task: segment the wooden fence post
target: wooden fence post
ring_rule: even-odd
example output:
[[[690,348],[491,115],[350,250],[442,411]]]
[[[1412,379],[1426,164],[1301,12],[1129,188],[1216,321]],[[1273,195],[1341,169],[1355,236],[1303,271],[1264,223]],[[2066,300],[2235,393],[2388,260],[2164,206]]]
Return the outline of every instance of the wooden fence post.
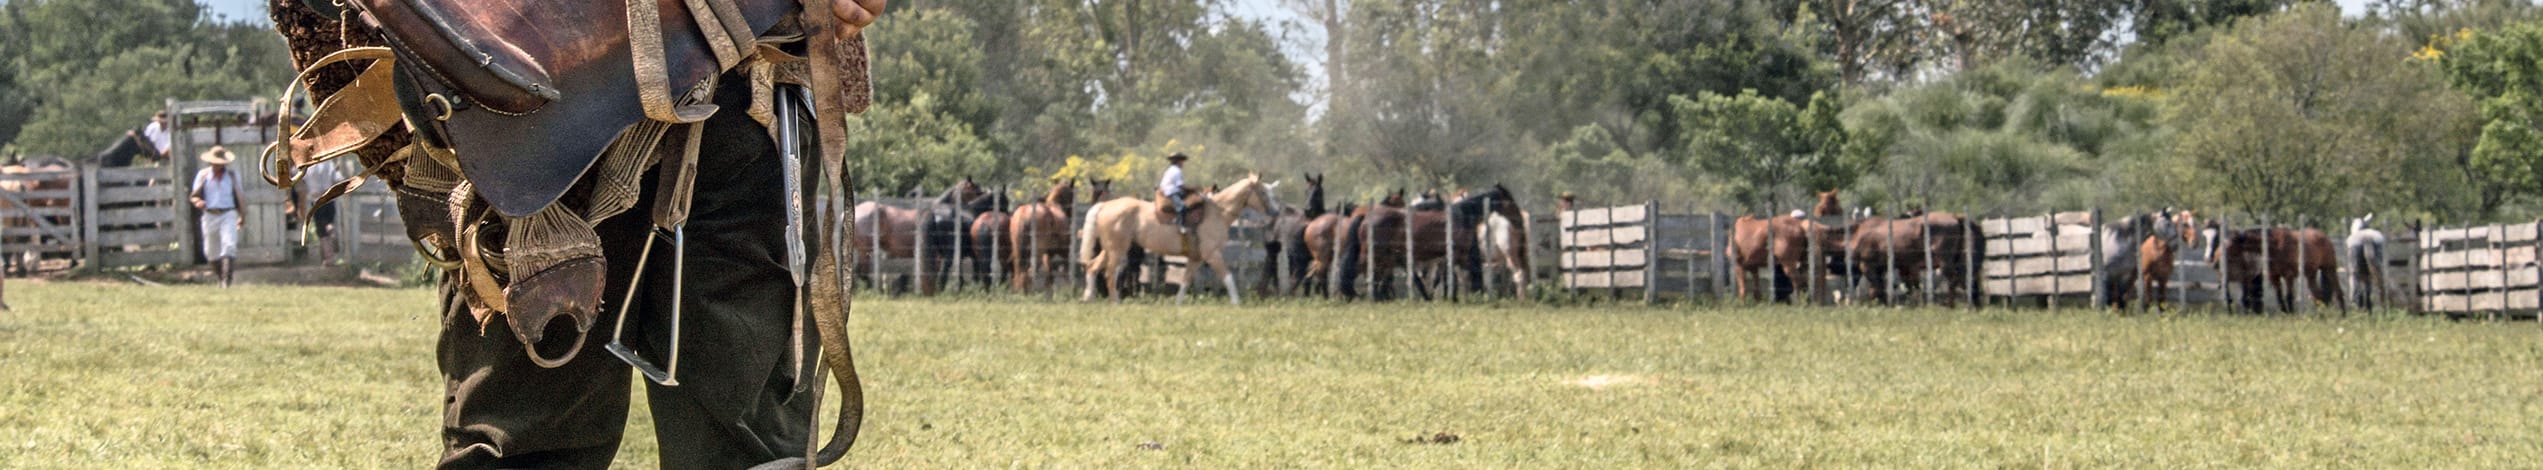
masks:
[[[1977,217],[1964,206],[1961,228],[1962,255],[1964,259],[1962,280],[1966,294],[1964,301],[1970,310],[1982,310],[1987,299],[1984,291],[1984,271],[1978,252],[1985,242],[1979,226],[1985,220]]]
[[[1644,215],[1642,223],[1645,230],[1641,244],[1643,248],[1643,275],[1641,281],[1644,290],[1643,297],[1644,304],[1649,305],[1657,301],[1659,255],[1660,239],[1656,221],[1660,218],[1656,200],[1646,200],[1644,207]]]
[[[80,165],[77,197],[80,217],[79,222],[80,238],[79,263],[83,272],[97,272],[99,265],[99,251],[98,234],[100,225],[98,195],[98,168],[93,165]]]
[[[2088,266],[2091,288],[2092,309],[2097,310],[2107,308],[2113,295],[2106,286],[2107,282],[2103,270],[2105,263],[2103,259],[2105,247],[2102,239],[2105,238],[2102,209],[2094,206],[2088,213],[2089,232],[2087,239]]]
[[[2044,299],[2045,304],[2048,309],[2054,311],[2058,309],[2058,298],[2063,292],[2061,269],[2064,252],[2057,242],[2061,235],[2062,229],[2054,218],[2055,212],[2044,212],[2043,221],[2048,237],[2050,274],[2048,278],[2050,288]]]

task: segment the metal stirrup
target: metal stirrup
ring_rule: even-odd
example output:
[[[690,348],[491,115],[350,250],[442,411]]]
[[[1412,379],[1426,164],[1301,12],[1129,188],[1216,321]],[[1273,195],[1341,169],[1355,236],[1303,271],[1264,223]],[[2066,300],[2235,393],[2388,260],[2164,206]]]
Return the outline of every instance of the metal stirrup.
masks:
[[[641,284],[654,243],[666,230],[659,228],[649,231],[646,241],[614,326],[611,340],[604,349],[641,372],[647,379],[664,386],[679,386],[676,376],[679,364],[685,271],[685,229],[683,225],[669,228],[673,242],[673,276],[672,280],[673,302],[671,313],[671,344],[667,370],[655,365],[627,346],[622,341],[626,320],[634,303],[636,288]]]

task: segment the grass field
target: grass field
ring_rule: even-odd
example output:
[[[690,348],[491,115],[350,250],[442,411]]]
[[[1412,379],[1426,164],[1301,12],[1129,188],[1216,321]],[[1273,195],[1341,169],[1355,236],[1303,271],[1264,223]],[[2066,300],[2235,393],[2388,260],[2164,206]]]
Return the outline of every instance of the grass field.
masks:
[[[1291,303],[1230,309],[1218,303],[1123,306],[926,300],[860,302],[854,326],[871,401],[866,433],[852,457],[859,467],[1536,467],[1540,468],[1832,466],[2003,467],[2522,467],[2543,460],[2543,330],[2530,322],[2504,324],[2387,317],[2340,320],[2236,317],[2120,318],[2074,310],[1977,313],[1903,310],[1569,308]],[[435,318],[423,290],[257,287],[236,290],[81,283],[11,283],[8,302],[19,309],[0,318],[0,468],[116,463],[143,468],[414,467],[428,465],[437,452],[440,381],[430,359]],[[638,410],[621,460],[629,467],[653,467],[650,420]]]

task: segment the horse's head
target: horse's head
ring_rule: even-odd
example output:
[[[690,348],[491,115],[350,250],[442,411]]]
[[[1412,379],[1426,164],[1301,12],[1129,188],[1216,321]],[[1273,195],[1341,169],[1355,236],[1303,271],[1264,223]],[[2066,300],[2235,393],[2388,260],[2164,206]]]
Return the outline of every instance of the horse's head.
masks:
[[[1055,180],[1053,188],[1048,191],[1041,202],[1058,207],[1068,207],[1074,204],[1076,191],[1076,178]]]
[[[1831,189],[1832,190],[1817,193],[1818,201],[1811,215],[1820,216],[1833,216],[1842,214],[1842,208],[1838,196],[1839,190]]]
[[[1279,214],[1280,207],[1269,186],[1260,181],[1259,175],[1250,175],[1245,179],[1241,180],[1220,191],[1211,192],[1209,196],[1214,204],[1227,212],[1231,219],[1242,215],[1242,211],[1248,209],[1257,210],[1264,214]]]
[[[1406,207],[1405,190],[1399,188],[1390,191],[1379,204],[1388,207],[1401,208]]]
[[[1090,190],[1090,201],[1100,202],[1110,196],[1112,192],[1111,187],[1115,181],[1108,179],[1090,179],[1088,183]]]
[[[2227,242],[2228,236],[2216,222],[2210,221],[2199,232],[2204,251],[2202,258],[2213,264],[2221,263],[2221,256],[2225,253],[2224,246]]]

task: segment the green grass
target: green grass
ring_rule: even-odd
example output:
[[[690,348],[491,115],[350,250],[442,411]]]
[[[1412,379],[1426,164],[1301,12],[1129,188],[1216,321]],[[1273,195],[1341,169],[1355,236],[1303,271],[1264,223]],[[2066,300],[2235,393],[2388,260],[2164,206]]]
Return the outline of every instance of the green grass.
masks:
[[[2543,459],[2543,327],[2386,316],[2343,320],[2196,316],[2118,318],[2075,310],[1966,312],[1917,310],[1582,308],[1284,303],[1231,309],[1219,303],[1114,306],[971,299],[862,301],[854,325],[872,411],[854,458],[859,467],[1534,467],[1538,468],[1831,466],[2060,467],[2513,467]],[[13,284],[0,330],[0,467],[50,467],[103,462],[145,467],[418,467],[436,456],[440,384],[430,356],[436,319],[422,290],[265,287],[234,290],[77,283]],[[653,466],[650,420],[638,409],[621,460],[631,468]],[[1406,441],[1443,433],[1461,438],[1447,445]]]

